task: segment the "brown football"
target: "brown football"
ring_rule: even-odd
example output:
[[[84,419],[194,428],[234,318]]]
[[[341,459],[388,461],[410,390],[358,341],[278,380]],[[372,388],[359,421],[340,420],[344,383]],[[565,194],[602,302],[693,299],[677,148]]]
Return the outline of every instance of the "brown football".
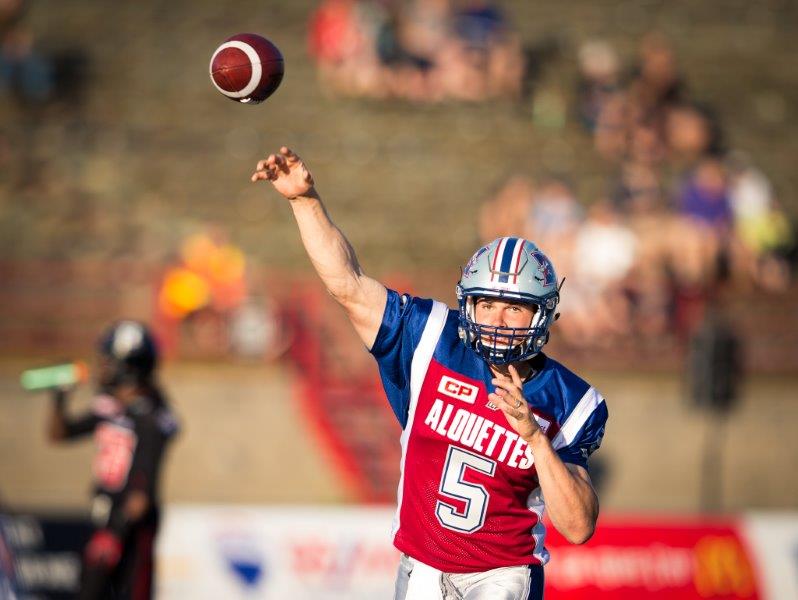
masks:
[[[271,42],[258,34],[244,33],[232,36],[223,42],[213,53],[210,64],[210,77],[217,90],[227,97],[238,102],[253,104],[261,102],[273,94],[282,81],[284,73],[284,60],[280,50]]]

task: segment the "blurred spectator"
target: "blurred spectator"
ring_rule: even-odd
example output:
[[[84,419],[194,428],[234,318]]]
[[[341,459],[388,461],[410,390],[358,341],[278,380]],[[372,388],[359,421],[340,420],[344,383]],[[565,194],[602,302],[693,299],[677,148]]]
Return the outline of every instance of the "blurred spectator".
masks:
[[[575,239],[574,256],[574,276],[588,283],[597,292],[602,292],[622,282],[631,270],[635,262],[637,242],[634,234],[624,223],[608,201],[602,200],[591,205],[586,220],[579,229]]]
[[[669,107],[675,104],[684,96],[684,86],[679,71],[675,54],[670,42],[664,35],[658,32],[651,32],[643,38],[639,47],[638,62],[629,88],[637,117],[645,121],[660,121]]]
[[[719,125],[710,110],[693,103],[684,103],[672,107],[668,112],[665,122],[665,138],[673,159],[683,163],[689,164],[694,162],[705,154],[719,155],[722,149],[722,143]]]
[[[224,232],[216,228],[188,236],[180,247],[180,262],[168,268],[160,284],[157,298],[158,334],[168,355],[179,352],[181,332],[187,329],[191,336],[192,348],[206,355],[223,355],[229,350],[251,357],[259,353],[261,358],[276,357],[274,339],[280,336],[278,318],[266,305],[256,306],[249,296],[245,256],[239,248],[229,242]]]
[[[31,102],[42,102],[51,98],[55,83],[52,63],[34,50],[33,37],[22,24],[26,6],[23,0],[0,0],[0,73],[0,90],[11,93],[24,103]]]
[[[569,183],[562,178],[549,177],[536,186],[525,176],[515,175],[509,179],[492,198],[485,202],[480,212],[479,225],[481,240],[485,242],[503,236],[521,236],[533,241],[544,250],[549,257],[556,257],[559,268],[565,272],[569,271],[574,238],[583,220],[583,211]]]
[[[729,198],[729,193],[727,177],[722,163],[718,160],[711,158],[704,158],[689,175],[679,191],[677,199],[677,208],[679,213],[720,234],[728,232],[732,224],[732,213]]]
[[[208,284],[210,295],[209,299],[212,307],[219,312],[225,312],[240,305],[246,296],[247,285],[245,276],[246,260],[242,250],[227,241],[227,236],[219,230],[214,229],[189,236],[181,246],[181,255],[183,262],[188,268],[205,279]]]
[[[488,0],[460,0],[454,11],[452,28],[456,38],[463,46],[463,59],[474,68],[474,79],[478,79],[480,75],[484,75],[483,85],[478,88],[481,92],[469,97],[467,88],[460,91],[465,99],[480,100],[496,97],[505,97],[516,99],[520,96],[523,71],[523,64],[520,40],[516,33],[512,30],[504,14],[495,2]],[[457,95],[457,90],[451,90],[453,95]]]
[[[396,98],[421,103],[438,102],[447,100],[480,101],[498,97],[520,98],[524,74],[524,55],[519,36],[511,29],[496,3],[484,0],[415,0],[404,2],[373,3],[351,0],[326,0],[312,15],[309,28],[309,51],[317,64],[322,87],[331,93],[378,98]]]
[[[562,332],[571,344],[593,347],[606,347],[617,344],[619,339],[629,334],[630,312],[628,296],[625,291],[625,281],[634,266],[637,242],[633,233],[621,220],[608,201],[603,200],[593,204],[584,223],[580,227],[574,239],[573,264],[569,277],[567,293],[563,294],[563,310],[568,316],[560,325]]]
[[[372,41],[375,34],[369,29],[376,26],[363,2],[355,0],[325,0],[311,16],[308,37],[308,51],[317,64],[319,78],[322,89],[347,95],[358,95],[369,94],[378,87],[379,68],[375,48]]]
[[[621,166],[620,174],[612,187],[611,199],[617,211],[628,214],[633,218],[638,214],[647,214],[660,207],[662,200],[661,184],[658,171],[650,166],[633,162],[628,162]]]
[[[525,223],[531,210],[534,199],[533,182],[526,177],[521,175],[514,175],[505,183],[493,197],[483,204],[479,218],[479,229],[480,239],[486,243],[499,237],[521,236],[522,232],[518,230],[520,223]]]
[[[23,108],[37,108],[48,102],[56,100],[74,102],[78,101],[85,82],[88,61],[85,52],[78,48],[65,48],[55,51],[51,49],[45,52],[39,48],[36,38],[24,25],[24,18],[27,11],[27,2],[23,0],[0,0],[0,93],[11,94]]]
[[[579,78],[577,92],[578,113],[581,121],[587,130],[591,132],[595,130],[599,117],[604,110],[607,103],[619,89],[620,83],[620,60],[613,47],[607,42],[603,40],[592,40],[582,44],[578,51]]]
[[[541,183],[535,192],[534,199],[527,217],[524,237],[535,241],[558,266],[564,272],[569,272],[572,264],[571,253],[574,238],[584,218],[582,207],[577,200],[570,184],[561,178],[553,177]]]
[[[593,129],[593,141],[595,149],[602,158],[609,161],[620,161],[626,156],[629,122],[631,121],[628,94],[620,92],[606,98],[602,104]]]
[[[654,122],[650,121],[645,121],[634,124],[631,128],[628,134],[627,147],[627,152],[628,160],[644,166],[654,167],[659,166],[666,157],[667,153],[667,149],[660,131]]]
[[[507,27],[505,18],[500,8],[490,0],[461,0],[454,11],[453,20],[453,28],[456,35],[460,38],[470,47],[488,50],[495,41],[502,37]]]
[[[273,360],[285,352],[292,343],[292,335],[283,325],[283,320],[267,298],[258,298],[250,297],[239,306],[232,314],[230,325],[230,345],[233,352],[239,357],[265,360]]]
[[[747,258],[752,259],[746,265],[754,281],[767,289],[782,290],[786,288],[790,280],[791,260],[794,260],[796,243],[794,230],[786,215],[777,205],[770,182],[763,172],[751,165],[749,160],[740,152],[732,154],[729,161],[730,179],[729,199],[734,219],[734,229]]]
[[[435,19],[420,18],[420,13],[412,13],[402,10],[400,6],[394,4],[388,12],[388,16],[379,28],[375,42],[378,56],[383,70],[383,84],[386,92],[391,96],[417,101],[422,101],[431,94],[431,72],[434,66],[433,50],[428,44],[431,32],[435,27],[427,28]]]
[[[313,14],[310,21],[308,42],[310,55],[319,62],[321,67],[343,62],[350,56],[357,52],[360,39],[356,14],[356,0],[326,0],[316,10]]]

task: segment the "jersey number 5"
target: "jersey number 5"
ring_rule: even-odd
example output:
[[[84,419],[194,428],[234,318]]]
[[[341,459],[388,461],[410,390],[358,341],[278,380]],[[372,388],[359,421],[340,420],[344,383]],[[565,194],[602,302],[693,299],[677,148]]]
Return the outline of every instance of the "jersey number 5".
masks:
[[[484,524],[489,495],[484,486],[464,481],[466,470],[470,468],[490,476],[494,475],[496,467],[495,461],[454,446],[449,447],[440,483],[439,491],[443,496],[461,501],[465,505],[463,510],[459,510],[457,506],[439,500],[436,504],[436,515],[442,526],[459,532],[472,533],[482,528]]]

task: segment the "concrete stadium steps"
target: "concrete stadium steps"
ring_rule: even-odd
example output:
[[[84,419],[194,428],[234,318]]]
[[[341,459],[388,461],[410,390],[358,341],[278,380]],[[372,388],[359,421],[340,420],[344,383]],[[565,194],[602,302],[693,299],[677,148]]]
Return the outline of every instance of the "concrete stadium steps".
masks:
[[[0,263],[0,354],[54,357],[90,353],[99,330],[112,320],[124,317],[152,320],[157,284],[165,266],[128,260],[7,260]],[[279,310],[290,310],[294,302],[306,303],[315,316],[313,326],[318,332],[313,341],[324,361],[311,367],[326,370],[342,381],[373,370],[373,362],[337,304],[326,296],[317,280],[310,274],[297,277],[293,274],[253,269],[251,289],[266,294]],[[782,293],[769,293],[752,290],[739,290],[728,295],[727,309],[745,345],[747,368],[756,371],[788,371],[798,365],[798,282]],[[580,364],[584,362],[610,369],[629,366],[657,370],[682,368],[685,351],[683,341],[673,336],[649,340],[629,340],[600,352],[566,347],[558,338],[555,324],[549,349]],[[396,275],[386,277],[391,288],[446,300],[451,294],[450,278],[434,272],[419,273],[412,278]],[[183,353],[187,357],[225,359],[219,354],[203,356],[199,349],[184,345]]]
[[[348,386],[344,388],[327,388],[324,393],[324,402],[328,403],[327,412],[330,424],[345,441],[346,449],[355,459],[361,476],[366,482],[367,495],[364,499],[371,502],[391,502],[395,497],[399,473],[400,450],[398,440],[401,431],[396,419],[387,407],[384,395],[379,391]]]
[[[398,424],[385,399],[374,371],[373,361],[352,331],[342,312],[317,286],[310,286],[292,300],[288,313],[289,325],[293,331],[294,341],[289,354],[296,366],[296,374],[300,380],[298,401],[304,406],[303,412],[312,422],[317,438],[326,448],[332,463],[357,499],[366,502],[391,502],[395,497],[399,463]]]
[[[746,364],[750,370],[762,372],[795,372],[798,367],[798,282],[796,282],[785,292],[771,294],[760,292],[734,294],[729,303],[729,313],[743,344]]]
[[[0,261],[0,307],[0,354],[47,355],[70,354],[91,350],[98,333],[109,321],[122,317],[149,319],[152,313],[152,301],[158,268],[134,261],[37,261]]]

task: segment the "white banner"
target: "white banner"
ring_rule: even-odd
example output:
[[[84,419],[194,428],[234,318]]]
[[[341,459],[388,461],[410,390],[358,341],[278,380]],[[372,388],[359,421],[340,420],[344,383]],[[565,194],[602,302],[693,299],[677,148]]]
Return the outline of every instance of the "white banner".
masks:
[[[158,600],[253,599],[329,600],[391,598],[399,556],[389,540],[393,510],[385,508],[354,507],[350,508],[326,507],[287,508],[183,506],[170,506],[166,511],[158,545]]]
[[[742,532],[747,539],[752,553],[757,563],[766,598],[774,600],[787,599],[798,599],[798,513],[752,513],[746,515]]]

